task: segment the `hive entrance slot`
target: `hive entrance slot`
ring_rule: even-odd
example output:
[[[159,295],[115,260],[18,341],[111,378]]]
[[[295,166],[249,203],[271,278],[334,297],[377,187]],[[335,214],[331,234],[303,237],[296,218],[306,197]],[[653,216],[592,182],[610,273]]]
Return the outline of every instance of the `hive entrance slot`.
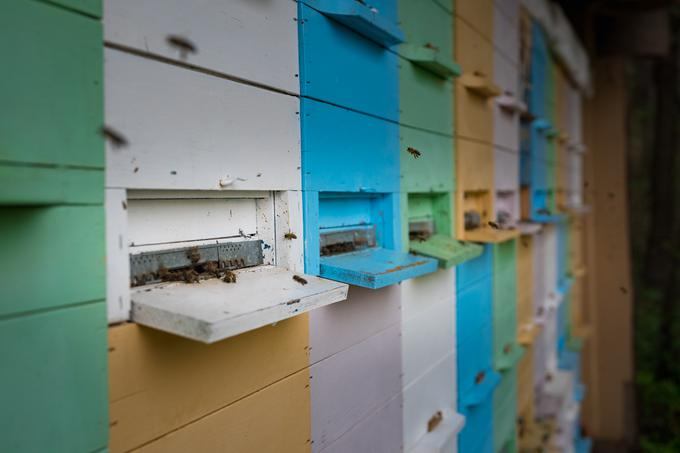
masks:
[[[376,246],[376,230],[374,225],[363,225],[355,227],[345,228],[332,231],[322,232],[320,236],[320,256],[329,256],[361,250]]]
[[[409,223],[409,239],[412,241],[424,241],[431,237],[432,235],[436,234],[436,229],[435,225],[434,220],[426,219],[428,220],[411,220]]]
[[[230,270],[256,266],[263,264],[262,240],[251,240],[180,248],[158,251],[146,252],[130,255],[130,282],[132,287],[167,281],[182,281],[188,283],[196,283],[204,279],[221,277],[229,282]]]

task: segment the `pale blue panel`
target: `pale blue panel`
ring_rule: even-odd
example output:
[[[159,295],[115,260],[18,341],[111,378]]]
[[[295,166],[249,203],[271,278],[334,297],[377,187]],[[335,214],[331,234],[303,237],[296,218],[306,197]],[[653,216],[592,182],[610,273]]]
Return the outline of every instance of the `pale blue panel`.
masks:
[[[320,276],[329,279],[363,287],[375,289],[391,285],[407,279],[417,277],[437,271],[437,261],[432,259],[377,247],[355,252],[323,257],[320,258]]]
[[[398,192],[400,188],[399,161],[399,128],[397,124],[320,102],[302,98],[302,156],[303,190],[331,192]]]
[[[475,341],[479,336],[482,329],[490,324],[492,317],[492,285],[490,279],[483,279],[457,291],[457,332],[458,340],[461,344],[467,341]]]
[[[309,7],[300,3],[299,10],[300,70],[301,95],[373,115],[396,122],[399,118],[399,89],[398,58],[396,54]],[[333,123],[332,127],[340,129],[345,134],[342,123]]]

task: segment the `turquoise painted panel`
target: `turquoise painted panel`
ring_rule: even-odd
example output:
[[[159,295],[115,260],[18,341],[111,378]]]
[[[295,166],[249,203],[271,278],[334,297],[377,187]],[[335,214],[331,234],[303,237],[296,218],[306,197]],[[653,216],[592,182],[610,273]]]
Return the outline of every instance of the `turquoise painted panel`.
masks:
[[[29,206],[67,204],[102,204],[104,200],[104,171],[97,169],[56,168],[15,165],[0,165],[0,180],[3,184],[0,188],[0,205]]]
[[[490,395],[481,404],[463,409],[461,413],[466,417],[464,426],[458,436],[458,447],[459,453],[494,453],[493,446],[493,405],[492,396]]]
[[[0,161],[46,165],[66,165],[99,168],[104,167],[104,146],[99,131],[103,123],[102,56],[103,52],[102,27],[98,21],[43,2],[19,0],[0,1],[0,39],[5,43],[3,55],[3,74],[0,84]]]
[[[493,267],[493,256],[491,246],[485,244],[484,251],[478,258],[466,262],[462,265],[457,267],[457,290],[459,291],[469,286],[473,283],[482,279],[489,282],[488,284],[491,285],[491,279]]]
[[[82,207],[63,207],[45,208],[0,208],[0,235],[3,251],[0,261],[0,273],[3,277],[3,296],[0,300],[0,317],[42,309],[50,309],[67,305],[103,299],[105,295],[105,272],[104,211],[102,206]]]
[[[336,192],[398,192],[400,188],[399,149],[399,126],[394,123],[327,104],[307,99],[301,99],[302,115],[302,156],[303,190],[311,191]]]
[[[398,57],[392,52],[302,3],[299,3],[299,34],[301,95],[355,110],[393,121],[399,121],[399,102]],[[336,127],[342,123],[332,125]]]
[[[404,40],[404,35],[397,25],[396,10],[396,0],[373,0],[370,5],[363,1],[347,0],[302,0],[307,4],[322,14],[336,21],[380,45],[387,47],[400,43]]]
[[[484,279],[462,289],[457,289],[457,319],[458,331],[457,333],[459,341],[467,341],[474,340],[482,329],[490,325],[491,320],[492,300],[491,285],[488,279]]]
[[[547,97],[549,70],[549,51],[547,43],[547,38],[541,26],[537,21],[533,21],[532,26],[532,41],[530,71],[530,81],[531,85],[527,101],[530,112],[535,116],[541,118],[548,118],[548,101]]]
[[[102,15],[102,0],[42,0],[47,2],[62,6],[66,8],[92,16],[100,19]]]
[[[108,442],[107,335],[106,303],[99,302],[31,315],[0,320],[0,360],[3,364],[0,379],[0,451],[7,452],[37,453],[52,452],[62,453],[95,451],[106,447]]]
[[[397,283],[404,280],[422,276],[437,270],[438,262],[433,259],[376,247],[360,251],[331,256],[321,257],[320,268],[320,276],[329,279],[367,288],[377,289]]]

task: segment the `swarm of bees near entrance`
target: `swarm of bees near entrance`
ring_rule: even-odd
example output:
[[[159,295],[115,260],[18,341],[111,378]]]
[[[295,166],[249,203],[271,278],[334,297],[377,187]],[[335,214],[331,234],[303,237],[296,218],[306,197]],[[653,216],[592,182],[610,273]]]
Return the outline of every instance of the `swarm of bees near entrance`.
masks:
[[[213,278],[219,278],[226,283],[236,283],[237,275],[232,271],[235,267],[233,264],[226,261],[210,261],[199,264],[201,259],[201,255],[197,247],[193,247],[187,253],[187,257],[191,263],[189,266],[175,269],[169,269],[164,266],[159,266],[156,272],[148,272],[134,277],[132,281],[132,287],[145,285],[149,283],[159,282],[182,282],[190,284]]]

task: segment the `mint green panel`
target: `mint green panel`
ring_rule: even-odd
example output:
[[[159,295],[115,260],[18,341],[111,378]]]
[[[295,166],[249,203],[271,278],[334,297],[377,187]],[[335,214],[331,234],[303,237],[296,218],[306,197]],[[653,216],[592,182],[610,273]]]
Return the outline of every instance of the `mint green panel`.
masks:
[[[439,76],[405,59],[400,59],[399,65],[400,77],[400,122],[405,125],[416,127],[446,135],[453,136],[453,84],[451,80]]]
[[[26,312],[103,299],[105,295],[104,211],[102,206],[74,207],[63,206],[47,208],[0,208],[0,242],[3,252],[0,259],[0,273],[3,283],[3,296],[0,300],[0,317]]]
[[[455,186],[454,175],[454,146],[452,137],[433,133],[405,126],[400,126],[400,166],[401,190],[405,192],[448,192],[453,191]]]
[[[63,453],[95,451],[107,447],[108,425],[107,355],[107,326],[105,301],[99,301],[94,303],[21,317],[0,320],[0,361],[2,367],[0,381],[0,452],[40,453],[49,452]],[[34,275],[34,284],[39,284],[39,276]]]
[[[67,204],[102,204],[104,200],[104,171],[99,169],[54,168],[5,165],[0,164],[0,180],[2,184],[0,188],[0,205],[44,205]]]
[[[65,7],[91,16],[98,17],[98,18],[102,16],[102,0],[42,0],[44,1]]]
[[[493,277],[494,290],[493,309],[493,317],[494,339],[493,343],[494,365],[497,370],[503,370],[514,365],[522,353],[522,349],[516,342],[516,333],[517,317],[516,313],[517,295],[516,239],[493,245],[494,272]]]
[[[507,453],[516,451],[516,431],[517,401],[516,394],[518,374],[517,376],[517,366],[506,371],[501,374],[501,382],[494,392],[493,400],[494,406],[494,418],[493,422],[494,426],[493,432],[494,438],[494,452],[502,452]]]
[[[101,23],[96,20],[47,3],[22,0],[5,0],[0,3],[0,37],[3,43],[2,54],[3,69],[0,85],[0,161],[54,165],[67,165],[104,168],[103,138],[98,134],[103,122],[102,56],[103,52]]]
[[[449,57],[453,56],[453,40],[454,20],[450,10],[445,9],[437,0],[399,0],[399,22],[405,36],[404,44],[419,47],[429,47],[437,50],[440,55]]]

